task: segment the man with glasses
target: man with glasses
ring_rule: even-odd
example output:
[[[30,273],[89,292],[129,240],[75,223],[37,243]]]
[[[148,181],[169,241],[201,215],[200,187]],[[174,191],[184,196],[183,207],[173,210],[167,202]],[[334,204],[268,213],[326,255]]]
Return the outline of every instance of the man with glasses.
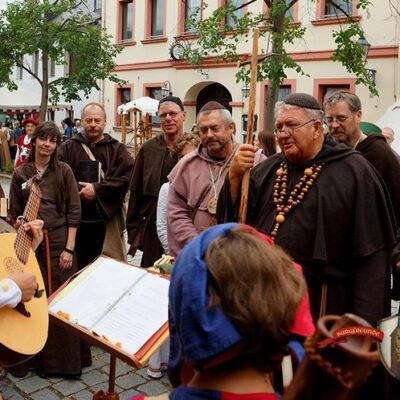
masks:
[[[379,133],[374,133],[366,135],[360,128],[360,124],[362,116],[361,102],[358,96],[346,91],[337,91],[328,94],[325,98],[323,106],[325,113],[325,117],[329,132],[335,140],[357,150],[376,168],[383,180],[388,191],[396,218],[397,226],[400,227],[400,164],[397,157],[388,144],[384,136]],[[400,250],[399,248],[393,261],[393,286],[392,297],[400,301],[400,271],[396,270],[400,268]]]
[[[170,155],[170,150],[175,139],[183,133],[183,126],[186,114],[181,99],[174,96],[168,96],[159,101],[158,110],[162,133],[144,143],[137,156],[131,178],[130,185],[130,196],[126,222],[128,233],[128,241],[131,246],[129,252],[133,256],[138,248],[143,251],[141,265],[145,267],[152,266],[154,262],[162,256],[163,250],[156,231],[156,214],[157,202],[160,188],[167,180],[168,175],[178,161]]]
[[[269,235],[303,267],[309,290],[312,315],[315,321],[322,314],[340,314],[352,312],[361,316],[375,326],[377,320],[390,315],[389,280],[390,254],[395,235],[394,225],[385,192],[375,171],[358,152],[337,143],[328,135],[323,134],[323,113],[317,100],[310,95],[300,93],[287,96],[284,101],[275,105],[275,134],[282,152],[270,157],[251,171],[246,222],[264,233]],[[233,162],[219,198],[217,217],[220,223],[237,220],[239,205],[241,176],[246,169],[250,168],[254,153],[248,145],[241,145]]]

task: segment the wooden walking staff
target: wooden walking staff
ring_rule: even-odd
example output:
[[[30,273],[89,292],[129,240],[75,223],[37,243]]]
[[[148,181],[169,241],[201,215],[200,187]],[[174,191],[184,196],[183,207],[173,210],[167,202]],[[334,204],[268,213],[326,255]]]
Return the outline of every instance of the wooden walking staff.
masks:
[[[126,144],[126,114],[123,112],[122,111],[121,118],[121,142],[124,144]]]
[[[138,131],[137,113],[137,111],[135,108],[134,113],[134,128],[133,132],[134,136],[133,135],[134,143],[134,152],[135,158],[138,152]]]
[[[257,69],[258,61],[258,45],[259,29],[254,27],[253,34],[253,39],[251,63],[250,72],[250,87],[249,104],[247,124],[247,131],[246,144],[252,144],[253,140],[254,111],[255,106],[256,94]],[[246,223],[247,204],[250,174],[250,170],[246,170],[242,178],[241,190],[241,194],[239,214],[239,223]],[[245,62],[239,65],[248,64]]]

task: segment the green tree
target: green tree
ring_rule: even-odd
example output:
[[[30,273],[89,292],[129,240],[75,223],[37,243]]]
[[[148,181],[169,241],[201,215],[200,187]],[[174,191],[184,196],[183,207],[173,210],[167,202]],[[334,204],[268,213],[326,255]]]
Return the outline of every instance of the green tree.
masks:
[[[265,54],[258,66],[257,81],[268,80],[266,120],[268,129],[273,129],[274,119],[273,113],[280,85],[287,76],[285,72],[289,69],[294,69],[300,74],[306,74],[298,63],[294,61],[286,51],[286,45],[290,44],[303,37],[306,28],[293,24],[290,14],[290,10],[299,0],[262,0],[268,7],[268,11],[255,14],[247,13],[238,17],[238,10],[259,0],[244,0],[242,5],[238,6],[232,1],[225,6],[219,7],[207,18],[199,22],[198,14],[202,10],[194,9],[186,24],[198,33],[198,37],[192,42],[187,42],[184,46],[183,58],[196,67],[201,69],[202,62],[207,57],[215,57],[217,62],[227,62],[238,61],[240,57],[236,50],[239,43],[251,41],[251,33],[250,28],[260,27],[260,36],[267,35],[270,48],[260,50]],[[377,91],[364,66],[364,52],[358,40],[363,37],[363,32],[359,24],[335,0],[326,0],[338,11],[337,15],[341,17],[345,15],[347,19],[346,24],[341,24],[339,30],[333,30],[332,34],[337,45],[331,59],[341,62],[348,72],[356,75],[356,84],[363,84],[367,86],[372,94],[377,95]],[[236,73],[236,80],[248,83],[249,79],[249,69],[241,66]],[[370,0],[359,0],[356,6],[360,9],[366,9],[370,4]],[[208,7],[204,2],[202,7]],[[319,0],[309,0],[315,2]]]
[[[80,100],[79,90],[87,97],[93,89],[100,90],[98,82],[107,78],[117,83],[121,81],[113,73],[115,65],[114,58],[122,49],[113,45],[110,36],[106,34],[105,30],[92,21],[86,1],[70,0],[19,0],[9,4],[6,9],[0,12],[0,86],[4,86],[11,90],[17,90],[18,86],[13,78],[13,70],[15,66],[21,68],[33,77],[41,85],[41,100],[39,118],[42,122],[46,116],[48,102],[55,104],[63,97],[63,101]],[[51,80],[49,76],[49,59],[57,65],[66,65],[68,59],[70,73],[66,76]],[[37,53],[41,54],[42,68],[40,73],[23,60],[25,56]]]

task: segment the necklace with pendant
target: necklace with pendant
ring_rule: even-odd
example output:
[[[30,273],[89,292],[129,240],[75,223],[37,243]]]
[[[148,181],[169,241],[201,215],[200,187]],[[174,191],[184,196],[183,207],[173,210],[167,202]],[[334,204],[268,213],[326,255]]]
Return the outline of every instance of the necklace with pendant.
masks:
[[[276,177],[274,186],[273,199],[276,209],[275,224],[270,234],[273,239],[277,238],[277,234],[281,225],[285,222],[287,214],[295,207],[299,205],[303,201],[305,196],[309,191],[321,172],[321,171],[325,163],[313,164],[311,167],[305,168],[303,175],[291,191],[287,199],[286,198],[287,191],[288,173],[287,162],[282,162],[276,173]]]
[[[218,185],[221,175],[223,169],[221,165],[217,177],[218,178],[215,180],[209,163],[208,165],[212,186],[214,194],[214,196],[209,200],[207,204],[207,208],[208,212],[212,215],[215,215],[217,210],[217,206],[218,198],[217,189]]]

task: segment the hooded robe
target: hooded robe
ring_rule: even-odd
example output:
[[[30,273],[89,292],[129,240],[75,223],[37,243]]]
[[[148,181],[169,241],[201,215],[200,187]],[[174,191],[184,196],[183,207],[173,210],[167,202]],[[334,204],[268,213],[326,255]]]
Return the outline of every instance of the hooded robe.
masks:
[[[285,217],[285,222],[281,224],[275,241],[297,262],[303,266],[303,271],[309,287],[311,309],[314,320],[318,319],[321,308],[322,288],[326,283],[326,314],[342,314],[346,312],[352,312],[367,320],[375,327],[378,320],[390,314],[390,257],[395,238],[395,221],[388,194],[382,182],[381,178],[361,154],[343,145],[336,143],[330,136],[326,136],[323,147],[314,159],[302,165],[295,165],[288,162],[288,194],[303,175],[305,168],[317,164],[325,163],[322,170],[301,203],[297,207],[293,207]],[[269,235],[274,227],[276,214],[273,196],[276,171],[285,159],[282,152],[267,159],[252,170],[250,180],[246,223]],[[219,197],[217,214],[219,222],[237,221],[239,202],[231,203],[229,181],[227,178]]]

